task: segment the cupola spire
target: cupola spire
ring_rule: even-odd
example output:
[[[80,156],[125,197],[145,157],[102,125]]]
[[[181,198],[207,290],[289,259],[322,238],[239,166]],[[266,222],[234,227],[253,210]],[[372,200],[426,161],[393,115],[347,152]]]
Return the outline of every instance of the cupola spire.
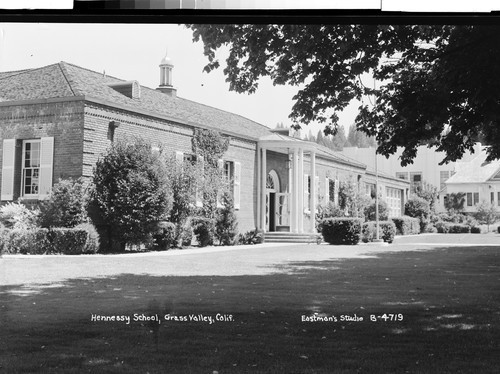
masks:
[[[172,61],[168,56],[168,51],[167,49],[165,54],[159,66],[160,68],[160,86],[156,89],[164,93],[172,96],[176,96],[176,90],[173,86],[172,79],[172,74],[174,65]]]

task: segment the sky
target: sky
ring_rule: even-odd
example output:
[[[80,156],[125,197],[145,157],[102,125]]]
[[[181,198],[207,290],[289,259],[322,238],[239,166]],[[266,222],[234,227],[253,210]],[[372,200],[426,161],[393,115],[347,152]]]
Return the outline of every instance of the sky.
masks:
[[[63,61],[125,80],[137,80],[141,85],[156,89],[159,84],[159,63],[167,52],[174,64],[173,81],[178,96],[207,105],[238,114],[272,128],[281,123],[289,126],[292,122],[287,118],[293,105],[293,97],[298,87],[284,86],[274,86],[269,79],[261,79],[257,93],[249,95],[231,92],[223,74],[225,55],[223,50],[219,55],[222,67],[209,73],[204,73],[203,68],[209,60],[203,55],[203,44],[192,42],[192,32],[182,25],[170,24],[60,24],[38,23],[0,23],[0,71],[11,71],[41,67]],[[347,129],[352,124],[357,113],[358,104],[354,103],[339,115],[341,124]],[[317,123],[303,127],[302,134],[306,134],[310,131],[315,134],[323,127]]]

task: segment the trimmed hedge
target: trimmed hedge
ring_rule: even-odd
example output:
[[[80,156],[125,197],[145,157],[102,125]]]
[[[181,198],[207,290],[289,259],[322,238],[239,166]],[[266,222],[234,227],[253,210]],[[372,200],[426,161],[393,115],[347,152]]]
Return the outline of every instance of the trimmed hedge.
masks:
[[[0,231],[0,247],[2,253],[19,254],[73,254],[96,253],[99,248],[99,239],[94,228],[79,227],[81,228],[55,228],[49,229],[45,228],[41,228],[26,230],[22,229],[4,230]]]
[[[341,245],[343,244],[354,245],[359,243],[361,236],[361,219],[357,218],[327,218],[322,221],[321,225],[323,238],[327,243]]]
[[[393,242],[396,232],[396,227],[393,221],[379,221],[379,236],[384,242],[391,243]],[[371,242],[376,238],[376,222],[372,221],[366,222],[362,225],[362,241],[366,243]]]
[[[442,222],[438,222],[434,225],[437,229],[438,233],[470,233],[472,228],[468,225],[464,224],[452,223]]]
[[[390,219],[395,223],[396,231],[396,235],[411,235],[420,233],[420,219],[407,216],[403,216],[401,217],[395,217]]]
[[[471,229],[471,233],[481,233],[481,228],[477,226],[472,226]]]

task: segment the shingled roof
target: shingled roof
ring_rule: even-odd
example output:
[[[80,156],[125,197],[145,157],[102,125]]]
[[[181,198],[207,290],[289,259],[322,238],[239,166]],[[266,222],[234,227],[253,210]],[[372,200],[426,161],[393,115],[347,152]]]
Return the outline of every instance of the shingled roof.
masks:
[[[49,99],[84,96],[90,100],[96,99],[121,106],[131,110],[144,111],[174,119],[195,126],[212,128],[223,133],[237,134],[245,138],[256,140],[260,137],[269,134],[270,128],[241,116],[192,101],[178,97],[173,97],[141,85],[141,98],[133,99],[118,92],[108,85],[126,81],[64,62],[35,69],[0,73],[0,93],[3,101],[16,101],[42,99]]]
[[[456,173],[445,182],[446,184],[465,183],[482,183],[494,178],[500,169],[500,160],[496,160],[489,162],[486,161],[487,156],[485,147],[483,147],[479,154],[471,160],[463,162],[457,162],[455,168]]]

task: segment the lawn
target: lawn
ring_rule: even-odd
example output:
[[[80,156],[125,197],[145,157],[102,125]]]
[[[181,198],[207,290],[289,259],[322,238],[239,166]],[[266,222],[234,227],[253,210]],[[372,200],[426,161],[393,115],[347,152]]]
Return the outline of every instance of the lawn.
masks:
[[[365,256],[339,258],[338,252],[347,250],[360,251],[360,247],[296,246],[165,257],[148,256],[135,258],[138,270],[98,277],[63,279],[41,286],[4,285],[0,289],[0,373],[59,373],[262,373],[497,373],[499,364],[500,308],[500,251],[496,246],[400,245],[393,245],[374,249],[366,247]],[[162,275],[158,270],[151,275],[143,269],[161,266],[162,261],[171,261],[173,269],[192,266],[194,275]],[[196,268],[203,259],[225,268],[228,275],[205,275]],[[131,321],[92,321],[92,316],[123,316]],[[243,271],[237,266],[246,261],[260,271]],[[160,322],[133,320],[157,315]],[[52,271],[51,258],[44,258],[42,262]],[[105,261],[131,261],[107,256]],[[314,260],[306,261],[308,250]],[[268,255],[270,260],[254,263]],[[309,321],[325,317],[330,321]],[[74,261],[89,261],[83,256]],[[165,274],[177,274],[169,268]],[[53,261],[65,261],[56,256]]]

